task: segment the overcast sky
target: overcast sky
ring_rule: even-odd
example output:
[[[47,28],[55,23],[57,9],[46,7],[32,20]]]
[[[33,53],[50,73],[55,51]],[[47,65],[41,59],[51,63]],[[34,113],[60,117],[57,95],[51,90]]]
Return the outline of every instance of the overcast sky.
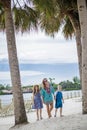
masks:
[[[77,53],[76,44],[74,39],[72,40],[66,40],[60,32],[53,38],[49,36],[45,35],[45,33],[39,31],[39,32],[24,33],[23,35],[20,33],[16,34],[16,38],[17,50],[18,55],[19,63],[24,63],[24,64],[28,63],[37,64],[49,64],[66,63],[77,63]],[[0,62],[9,60],[8,59],[7,46],[6,40],[6,37],[4,33],[0,33]],[[45,74],[43,72],[35,71],[26,71],[28,72],[22,71],[22,77],[27,76],[32,76]],[[10,74],[7,74],[10,72],[0,72],[0,80],[9,79],[10,79]]]
[[[24,33],[23,35],[21,34],[17,34],[16,37],[17,48],[19,61],[23,63],[54,63],[77,63],[77,53],[75,40],[65,40],[61,33],[58,33],[55,38],[49,37],[51,36],[47,36],[43,33],[39,32],[34,32],[30,33]],[[0,61],[3,60],[7,59],[7,50],[5,34],[1,33],[0,34]]]

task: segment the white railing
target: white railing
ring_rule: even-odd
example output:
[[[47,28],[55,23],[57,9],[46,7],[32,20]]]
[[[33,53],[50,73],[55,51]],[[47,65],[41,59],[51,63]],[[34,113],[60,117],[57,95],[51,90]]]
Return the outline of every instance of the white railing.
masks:
[[[82,91],[80,90],[75,91],[77,90],[73,91],[64,91],[63,94],[64,99],[74,98],[78,97],[82,97]]]

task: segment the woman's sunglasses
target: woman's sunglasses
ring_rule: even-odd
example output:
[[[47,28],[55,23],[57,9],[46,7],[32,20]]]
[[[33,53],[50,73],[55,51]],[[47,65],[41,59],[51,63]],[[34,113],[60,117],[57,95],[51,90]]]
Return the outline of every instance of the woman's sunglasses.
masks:
[[[47,80],[43,80],[43,83],[47,82]]]

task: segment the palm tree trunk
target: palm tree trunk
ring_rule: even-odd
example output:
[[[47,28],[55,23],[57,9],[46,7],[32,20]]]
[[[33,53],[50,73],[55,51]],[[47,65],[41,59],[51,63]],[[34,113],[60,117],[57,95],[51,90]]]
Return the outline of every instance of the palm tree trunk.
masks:
[[[78,60],[79,67],[80,79],[82,83],[82,51],[81,38],[81,34],[80,29],[76,29],[75,33],[76,39],[77,50]]]
[[[81,30],[82,44],[82,102],[83,110],[83,114],[87,114],[87,13],[86,0],[77,0],[78,8],[80,22]]]
[[[77,51],[78,59],[79,68],[80,78],[80,79],[82,83],[82,50],[81,37],[81,31],[80,27],[79,20],[76,19],[75,21],[75,16],[74,18],[73,14],[69,13],[68,15],[73,26],[75,33],[76,38],[75,36],[76,40]]]
[[[15,35],[14,31],[13,20],[11,12],[11,0],[7,1],[4,2],[3,0],[3,4],[5,8],[5,22],[6,30],[7,42],[8,52],[9,62],[10,68],[11,78],[13,89],[13,93],[14,107],[15,121],[15,125],[18,124],[19,124],[27,122],[27,119],[25,110],[23,96],[21,88],[20,74],[19,69],[18,63],[17,52],[16,48]]]

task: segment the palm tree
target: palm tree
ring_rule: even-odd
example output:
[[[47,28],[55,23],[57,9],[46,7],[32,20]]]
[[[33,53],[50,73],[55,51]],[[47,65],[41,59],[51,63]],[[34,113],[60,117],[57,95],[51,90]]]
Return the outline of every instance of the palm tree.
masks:
[[[80,81],[78,77],[76,76],[77,77],[73,77],[73,82],[76,84],[80,84]]]
[[[73,84],[76,89],[79,89],[81,87],[80,84],[80,80],[77,76],[73,78]]]
[[[77,0],[78,8],[79,15],[80,21],[81,30],[82,44],[82,101],[83,99],[82,103],[83,109],[83,114],[87,114],[87,0]]]
[[[71,37],[75,36],[77,48],[78,62],[79,66],[80,80],[82,76],[81,77],[82,71],[81,73],[82,57],[82,53],[81,36],[80,25],[79,20],[77,6],[77,1],[75,0],[71,0],[73,1],[69,0],[68,1],[66,0],[49,0],[51,1],[47,0],[44,0],[43,2],[40,0],[36,1],[38,0],[32,0],[35,6],[36,10],[38,10],[40,13],[40,24],[42,29],[45,29],[46,33],[51,35],[54,36],[54,34],[58,32],[60,29],[61,26],[63,29],[63,33],[66,38],[73,38]]]
[[[15,124],[24,123],[22,122],[27,122],[27,120],[24,104],[23,97],[21,89],[21,83],[19,70],[18,61],[16,47],[15,36],[13,22],[12,14],[11,9],[11,0],[7,1],[0,1],[1,2],[5,12],[5,23],[6,31],[7,41],[7,45],[8,51],[9,61],[11,76],[12,84],[13,88],[13,92],[14,106],[15,120]]]
[[[21,88],[21,82],[20,78],[19,65],[17,56],[16,43],[15,36],[15,29],[20,29],[21,29],[22,32],[26,30],[28,29],[26,28],[30,29],[30,26],[34,24],[35,28],[36,26],[36,20],[35,18],[36,16],[33,10],[26,5],[26,3],[24,4],[24,8],[21,8],[21,5],[20,8],[16,9],[15,6],[17,4],[14,4],[13,9],[11,6],[11,0],[0,0],[0,29],[2,30],[6,29],[7,44],[8,52],[9,62],[10,68],[11,78],[13,89],[13,93],[14,107],[15,121],[15,125],[23,123],[27,123],[27,119],[24,103],[23,96]],[[15,13],[12,17],[12,8]],[[15,19],[13,24],[13,18]],[[14,30],[14,22],[15,24],[15,28]],[[31,12],[28,13],[29,9]],[[29,19],[30,17],[31,19],[31,20]],[[18,0],[17,1],[18,3]]]
[[[52,86],[54,85],[53,79],[54,80],[56,79],[54,78],[49,78],[49,81]]]

